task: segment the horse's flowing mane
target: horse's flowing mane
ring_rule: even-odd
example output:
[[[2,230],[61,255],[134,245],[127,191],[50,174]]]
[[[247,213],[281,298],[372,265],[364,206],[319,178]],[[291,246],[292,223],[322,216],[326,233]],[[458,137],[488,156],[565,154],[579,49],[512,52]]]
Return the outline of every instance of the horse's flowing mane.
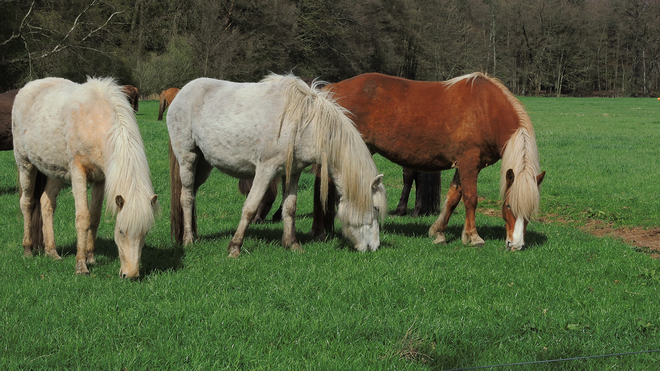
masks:
[[[137,235],[146,233],[152,226],[154,222],[154,209],[151,204],[150,200],[154,193],[150,177],[150,173],[142,140],[132,107],[118,85],[110,78],[88,78],[85,88],[93,90],[98,94],[106,97],[106,101],[110,103],[114,116],[112,126],[107,134],[106,143],[109,154],[106,158],[106,181],[105,186],[106,210],[114,215],[118,213],[119,209],[115,201],[116,196],[121,195],[125,201],[122,214],[117,217],[117,226],[130,235]]]
[[[261,81],[279,82],[283,87],[287,98],[285,108],[280,119],[280,133],[285,126],[293,125],[292,137],[287,150],[286,180],[288,185],[294,155],[295,141],[308,126],[312,126],[321,167],[321,205],[327,204],[329,170],[332,171],[341,196],[346,200],[346,211],[342,216],[350,223],[362,223],[365,217],[372,215],[374,205],[379,208],[381,219],[385,217],[387,210],[386,196],[383,188],[377,191],[376,206],[371,191],[371,182],[378,174],[370,153],[353,123],[346,115],[347,111],[335,102],[331,92],[319,90],[319,86],[326,83],[315,80],[311,87],[299,78],[292,75],[279,75],[271,74]]]
[[[509,191],[509,203],[514,215],[521,216],[528,220],[539,211],[540,195],[536,177],[540,172],[540,167],[538,151],[534,130],[531,121],[522,104],[499,79],[493,78],[481,73],[477,72],[449,80],[445,82],[447,89],[462,80],[473,81],[478,78],[484,78],[500,89],[512,106],[518,117],[519,128],[514,132],[505,145],[502,154],[500,189],[501,198],[505,199],[507,190],[506,173],[508,169],[512,169],[516,178]]]

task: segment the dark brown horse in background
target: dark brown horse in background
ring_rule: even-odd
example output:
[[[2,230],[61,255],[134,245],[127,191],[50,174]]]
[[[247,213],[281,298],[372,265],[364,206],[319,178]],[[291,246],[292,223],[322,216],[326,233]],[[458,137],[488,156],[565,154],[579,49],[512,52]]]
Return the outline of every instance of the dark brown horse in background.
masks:
[[[130,102],[133,109],[137,114],[138,110],[138,89],[135,87],[131,85],[123,85],[122,87],[122,91],[127,95],[128,99],[129,103]]]
[[[180,89],[176,88],[170,88],[165,90],[160,93],[159,100],[159,107],[158,120],[162,120],[163,114],[164,112],[172,102],[178,93],[179,93]]]
[[[13,149],[12,121],[11,116],[13,104],[15,97],[19,90],[14,90],[0,94],[0,151],[8,151]],[[32,224],[35,228],[32,229],[32,240],[35,241],[35,247],[44,247],[43,230],[43,226],[40,202],[36,202],[34,208],[31,213],[32,217]],[[35,186],[35,196],[38,200],[43,193],[46,185],[47,177],[42,173],[38,171]],[[19,185],[19,198],[22,191]]]
[[[465,244],[484,245],[484,240],[478,235],[475,223],[477,200],[477,180],[480,170],[502,159],[500,190],[503,199],[502,214],[506,224],[506,247],[514,251],[523,248],[525,229],[530,218],[538,211],[540,196],[539,187],[546,173],[540,171],[538,152],[533,126],[522,105],[500,81],[480,73],[474,73],[443,82],[420,82],[374,73],[360,75],[328,86],[335,95],[339,104],[351,112],[353,121],[370,149],[399,165],[419,171],[435,172],[452,168],[456,170],[439,217],[429,230],[429,235],[434,238],[434,243],[444,243],[449,217],[462,198],[467,213],[461,239]],[[319,210],[315,210],[315,218],[323,213]]]
[[[415,205],[411,217],[432,215],[439,212],[441,176],[441,172],[433,173],[428,173],[416,171],[408,168],[403,167],[403,187],[398,205],[392,215],[403,216],[407,214],[409,196],[414,182],[415,186]]]

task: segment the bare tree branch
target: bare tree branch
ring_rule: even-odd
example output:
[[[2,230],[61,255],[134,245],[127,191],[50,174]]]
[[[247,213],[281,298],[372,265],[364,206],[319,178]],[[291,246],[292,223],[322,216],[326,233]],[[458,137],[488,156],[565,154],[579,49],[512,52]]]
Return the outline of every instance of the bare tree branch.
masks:
[[[22,38],[28,55],[25,57],[17,58],[7,61],[6,63],[30,62],[31,65],[33,61],[43,59],[52,55],[63,51],[73,46],[80,47],[91,37],[105,28],[112,19],[117,15],[123,13],[122,11],[115,11],[107,18],[103,24],[92,30],[73,45],[67,45],[65,43],[73,32],[82,22],[80,21],[81,17],[87,13],[91,8],[99,4],[97,0],[93,0],[82,12],[77,15],[71,27],[64,37],[49,51],[43,52],[30,52],[27,42],[22,31],[28,17],[32,10],[32,6],[24,18],[19,29],[19,33],[17,35],[13,35],[10,39],[0,44],[1,46],[14,39],[18,38]],[[37,27],[40,32],[42,29]],[[28,23],[28,27],[32,28]],[[94,49],[88,48],[91,50],[96,50]]]
[[[16,34],[12,33],[12,36],[8,39],[0,43],[0,47],[7,44],[13,40],[18,38],[21,37],[21,32],[25,24],[26,20],[32,11],[35,1],[36,0],[33,0],[28,11],[21,22],[21,23],[19,27],[18,34]]]

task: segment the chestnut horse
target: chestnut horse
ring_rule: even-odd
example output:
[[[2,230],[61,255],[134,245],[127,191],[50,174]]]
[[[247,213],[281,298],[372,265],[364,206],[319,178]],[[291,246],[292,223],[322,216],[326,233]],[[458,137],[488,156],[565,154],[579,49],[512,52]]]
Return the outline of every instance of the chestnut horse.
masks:
[[[18,167],[22,193],[20,205],[24,218],[24,254],[31,255],[33,246],[30,213],[36,201],[41,203],[46,254],[56,259],[61,259],[56,251],[53,228],[53,216],[56,206],[56,199],[64,182],[71,182],[75,202],[77,241],[76,274],[90,273],[86,265],[95,263],[94,246],[101,215],[104,193],[107,199],[106,206],[108,211],[116,216],[115,237],[121,263],[120,276],[131,278],[139,276],[139,263],[146,233],[154,223],[154,212],[159,207],[153,190],[145,151],[135,116],[121,88],[111,79],[90,79],[83,85],[59,78],[46,78],[28,83],[20,91],[16,97],[12,111],[14,154]],[[37,201],[34,196],[34,183],[37,171],[43,172],[48,178],[43,196]],[[87,183],[92,183],[91,202],[88,201]]]
[[[138,89],[135,87],[131,85],[123,85],[122,87],[122,91],[126,94],[127,98],[133,109],[137,114],[138,110]]]
[[[11,115],[14,100],[19,90],[12,90],[7,92],[0,94],[0,151],[4,151],[13,150],[13,141]],[[40,203],[36,203],[35,207],[31,210],[33,228],[31,237],[36,247],[44,247],[43,237],[41,211]],[[35,182],[35,197],[39,198],[43,193],[47,178],[43,173],[38,171]],[[19,183],[19,197],[22,192]]]
[[[159,107],[158,120],[162,120],[163,114],[164,112],[172,102],[178,93],[179,93],[180,89],[176,88],[170,88],[165,90],[160,93],[159,100]]]
[[[477,246],[485,243],[478,234],[475,223],[475,214],[477,203],[477,180],[480,170],[502,159],[500,192],[503,199],[502,214],[506,224],[506,245],[509,250],[520,250],[524,244],[524,235],[528,221],[538,211],[540,198],[539,187],[546,172],[540,172],[539,158],[534,130],[529,117],[521,104],[500,81],[480,73],[474,73],[442,82],[420,82],[370,72],[326,87],[335,95],[339,104],[352,113],[356,127],[371,150],[398,164],[415,170],[431,172],[457,168],[439,217],[428,232],[436,244],[445,242],[444,234],[451,214],[462,198],[466,209],[465,223],[462,234],[463,243]]]

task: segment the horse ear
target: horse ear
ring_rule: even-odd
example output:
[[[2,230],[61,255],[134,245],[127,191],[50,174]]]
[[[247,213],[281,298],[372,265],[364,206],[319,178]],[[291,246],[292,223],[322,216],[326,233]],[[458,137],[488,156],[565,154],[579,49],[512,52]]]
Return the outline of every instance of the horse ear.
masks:
[[[506,173],[506,187],[507,189],[511,187],[514,181],[515,177],[514,173],[512,169],[508,169]]]
[[[157,195],[155,194],[151,197],[150,202],[153,208],[157,203],[158,202],[157,200]]]
[[[371,183],[371,186],[372,192],[376,192],[379,187],[382,183],[382,180],[384,176],[383,174],[380,174],[374,178]]]
[[[124,204],[124,200],[122,196],[121,195],[117,195],[115,199],[115,202],[117,206],[119,209],[120,211],[123,208]]]
[[[544,170],[542,173],[537,176],[537,186],[541,186],[540,185],[544,179],[546,173]]]

